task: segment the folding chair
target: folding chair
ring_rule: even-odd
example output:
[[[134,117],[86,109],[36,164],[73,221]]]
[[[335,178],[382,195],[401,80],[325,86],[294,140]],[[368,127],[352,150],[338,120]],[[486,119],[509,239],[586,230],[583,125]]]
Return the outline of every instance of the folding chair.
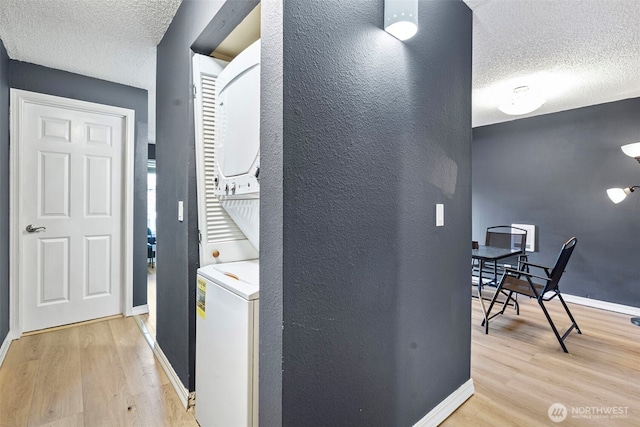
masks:
[[[520,294],[537,300],[564,352],[568,353],[564,341],[574,328],[579,335],[581,332],[561,294],[558,284],[577,242],[576,238],[572,236],[563,246],[553,268],[531,263],[523,260],[520,269],[506,268],[487,311],[486,320],[488,322],[495,317],[504,313],[507,304],[514,294]],[[556,297],[559,299],[572,323],[570,327],[561,336],[547,310],[544,303]],[[496,301],[497,297],[501,292],[507,292],[507,297],[500,311],[491,316],[491,311]],[[544,276],[530,273],[527,269],[529,266],[544,271]],[[550,292],[551,296],[545,297]]]
[[[527,261],[526,249],[527,235],[527,230],[516,227],[502,225],[504,226],[493,226],[487,228],[485,238],[485,245],[489,246],[505,248],[515,248],[520,249],[522,253],[517,257],[518,269],[520,269],[520,261]],[[504,265],[497,265],[496,267],[501,274],[502,274]]]

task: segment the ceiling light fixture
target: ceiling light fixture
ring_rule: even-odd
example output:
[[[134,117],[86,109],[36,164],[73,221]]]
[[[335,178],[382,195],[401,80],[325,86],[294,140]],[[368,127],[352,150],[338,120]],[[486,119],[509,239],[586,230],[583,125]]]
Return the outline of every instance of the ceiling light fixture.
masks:
[[[384,0],[384,29],[390,34],[402,41],[406,40],[414,36],[418,30],[418,0]]]
[[[627,144],[622,146],[621,148],[624,153],[625,154],[630,157],[631,157],[635,158],[640,164],[640,142],[636,142],[636,143]]]
[[[523,115],[534,111],[541,107],[545,102],[545,98],[540,93],[533,90],[528,86],[520,86],[513,89],[513,90],[507,99],[498,107],[501,112],[510,115]]]

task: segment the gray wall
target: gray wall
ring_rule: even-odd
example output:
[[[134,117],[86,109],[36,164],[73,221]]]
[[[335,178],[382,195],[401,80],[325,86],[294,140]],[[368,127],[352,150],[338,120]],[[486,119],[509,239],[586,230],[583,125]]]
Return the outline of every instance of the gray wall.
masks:
[[[0,346],[9,332],[9,208],[9,94],[9,58],[3,44],[0,39],[0,207],[0,251]]]
[[[539,250],[530,258],[546,264],[554,262],[562,243],[574,235],[579,240],[562,281],[563,293],[634,306],[640,306],[640,280],[637,273],[639,251],[640,223],[638,216],[640,201],[636,192],[618,206],[611,203],[606,194],[606,188],[640,184],[640,164],[622,153],[619,146],[640,140],[640,98],[621,101],[477,128],[473,132],[473,235],[475,240],[483,240],[486,226],[516,223],[528,223],[537,225]]]
[[[333,0],[322,2],[290,1],[263,4],[261,226],[260,425],[405,425],[414,423],[469,378],[470,342],[468,286],[468,244],[471,237],[471,199],[470,176],[471,11],[460,1],[420,2],[423,25],[419,36],[403,45],[381,30],[383,1],[347,2]],[[193,390],[195,277],[197,265],[197,230],[190,62],[190,48],[220,15],[231,14],[241,2],[184,1],[158,48],[157,82],[158,264],[158,342],[186,387]],[[445,203],[447,226],[435,229],[435,203]],[[177,200],[184,200],[189,212],[182,224],[176,220]]]
[[[195,350],[195,285],[198,262],[198,237],[193,110],[193,100],[191,96],[191,46],[225,1],[184,0],[157,49],[157,120],[156,128],[157,220],[157,320],[156,339],[180,379],[190,391],[194,390]],[[177,207],[179,199],[184,201],[185,214],[183,223],[177,221]]]
[[[277,283],[277,273],[261,279],[262,287],[282,286],[282,425],[409,426],[417,421],[470,378],[469,244],[471,237],[471,11],[460,1],[420,1],[420,32],[404,44],[383,31],[383,1],[284,1],[283,168],[282,190],[276,190],[280,180],[274,170],[262,188],[263,208],[276,219],[278,209],[283,209],[282,255],[261,252],[261,263],[282,263],[282,279]],[[435,228],[435,204],[445,203],[446,226]],[[261,301],[261,313],[277,311],[278,300]],[[262,141],[264,149],[276,151],[277,138]],[[273,191],[282,191],[282,202],[264,188],[270,184]],[[261,237],[271,234],[270,225],[262,222]]]
[[[28,63],[10,60],[10,87],[35,92],[131,109],[135,111],[134,195],[134,223],[133,272],[134,276],[133,291],[133,306],[143,305],[147,303],[147,274],[146,270],[147,250],[146,242],[147,156],[147,128],[148,118],[147,90],[140,89]]]

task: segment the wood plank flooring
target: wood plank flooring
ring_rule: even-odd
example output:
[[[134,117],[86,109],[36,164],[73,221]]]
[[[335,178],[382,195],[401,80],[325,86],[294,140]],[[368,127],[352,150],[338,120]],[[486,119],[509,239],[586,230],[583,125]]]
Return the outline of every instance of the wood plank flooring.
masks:
[[[570,354],[563,353],[540,308],[535,300],[521,299],[520,316],[516,316],[513,309],[508,309],[505,314],[491,321],[488,336],[480,325],[482,317],[479,301],[472,300],[472,342],[471,375],[474,381],[475,394],[447,419],[441,424],[445,427],[468,426],[539,426],[550,425],[573,426],[640,426],[640,328],[630,323],[630,316],[569,304],[570,309],[583,333],[579,335],[574,332],[564,341]],[[558,329],[566,330],[570,323],[559,302],[554,300],[546,304]],[[567,408],[567,417],[559,423],[552,422],[548,415],[549,406],[559,402]],[[615,418],[601,412],[613,407],[626,414]]]
[[[167,377],[154,356],[133,318],[118,318],[24,337],[12,343],[0,372],[0,427],[43,426],[53,427],[98,426],[168,426],[198,426],[193,416],[183,408]]]
[[[631,324],[628,316],[575,305],[569,305],[584,334],[572,333],[566,342],[570,354],[563,353],[536,302],[532,300],[521,300],[521,314],[517,317],[512,310],[491,322],[489,336],[482,333],[480,303],[476,299],[472,303],[472,346],[471,371],[476,393],[441,425],[446,427],[469,426],[536,426],[551,425],[574,426],[640,426],[640,328]],[[0,427],[41,426],[65,427],[86,426],[198,426],[192,414],[185,411],[167,378],[157,362],[133,318],[119,318],[21,338],[13,343],[0,371]],[[568,409],[568,416],[562,423],[554,424],[548,417],[548,408],[555,403],[561,403]],[[555,301],[548,305],[558,327],[565,328],[570,324]],[[592,411],[611,407],[626,408],[623,418],[605,418]],[[571,414],[574,409],[582,413]]]

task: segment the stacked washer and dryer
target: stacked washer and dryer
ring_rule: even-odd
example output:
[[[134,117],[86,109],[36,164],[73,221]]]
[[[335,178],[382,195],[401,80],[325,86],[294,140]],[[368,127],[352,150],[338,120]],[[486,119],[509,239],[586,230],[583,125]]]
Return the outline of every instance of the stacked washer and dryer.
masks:
[[[259,246],[259,194],[260,140],[259,136],[260,110],[260,39],[246,49],[221,70],[215,81],[215,167],[212,175],[206,179],[213,179],[213,191],[223,209],[250,243],[250,250],[218,250],[216,246],[212,251],[212,257],[205,257],[197,273],[196,356],[196,419],[202,427],[250,427],[258,425],[258,333],[259,265],[257,257]],[[199,224],[207,221],[200,217]],[[230,259],[234,262],[223,262]]]

